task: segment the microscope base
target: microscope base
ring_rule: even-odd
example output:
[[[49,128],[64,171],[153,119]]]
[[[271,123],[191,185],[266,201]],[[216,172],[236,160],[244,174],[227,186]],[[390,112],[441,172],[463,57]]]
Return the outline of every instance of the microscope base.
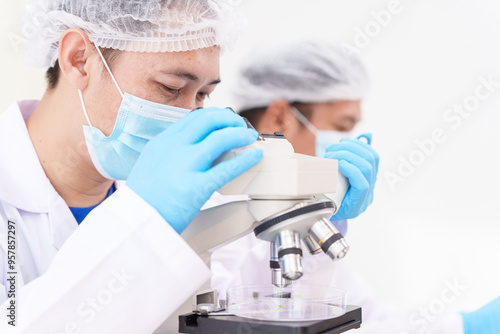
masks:
[[[237,333],[250,332],[254,334],[266,334],[270,333],[283,334],[336,334],[343,333],[349,330],[359,328],[362,321],[362,309],[357,306],[347,305],[345,314],[335,318],[319,321],[297,322],[285,322],[261,321],[248,319],[235,316],[202,316],[196,313],[192,313],[179,316],[179,333],[197,334],[200,333],[206,334]]]

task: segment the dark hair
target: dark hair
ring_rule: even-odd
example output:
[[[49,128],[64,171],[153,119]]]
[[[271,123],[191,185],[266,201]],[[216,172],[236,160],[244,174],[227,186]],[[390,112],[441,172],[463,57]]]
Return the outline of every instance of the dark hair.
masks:
[[[59,80],[60,74],[60,67],[57,59],[53,67],[49,68],[46,72],[46,78],[48,85],[48,89],[52,89],[55,88]],[[101,48],[102,53],[108,64],[111,68],[113,64],[120,55],[120,51],[115,49],[107,48]]]
[[[245,118],[256,128],[257,128],[260,121],[260,120],[265,113],[267,109],[268,108],[265,107],[261,108],[257,108],[245,110],[240,113],[240,117],[241,116]]]
[[[301,102],[294,102],[290,104],[295,107],[299,112],[309,120],[311,120],[313,114],[313,110],[310,104]]]

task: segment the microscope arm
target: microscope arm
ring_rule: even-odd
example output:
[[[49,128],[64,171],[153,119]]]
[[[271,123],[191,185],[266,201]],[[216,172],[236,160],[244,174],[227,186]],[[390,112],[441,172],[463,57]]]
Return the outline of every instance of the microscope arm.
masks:
[[[217,249],[251,232],[251,226],[255,220],[253,216],[247,209],[247,201],[237,201],[228,203],[215,207],[201,211],[195,218],[182,234],[182,236],[193,249],[200,255],[214,252]]]

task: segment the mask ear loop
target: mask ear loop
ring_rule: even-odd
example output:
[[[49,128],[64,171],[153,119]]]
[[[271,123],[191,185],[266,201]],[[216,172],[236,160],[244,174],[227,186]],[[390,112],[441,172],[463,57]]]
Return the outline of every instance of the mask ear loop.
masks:
[[[299,121],[301,123],[305,126],[315,135],[317,135],[318,131],[316,127],[300,112],[297,108],[292,105],[290,105],[291,109],[291,111],[294,115]]]
[[[118,90],[123,100],[124,96],[124,95],[116,80],[111,71],[99,47],[95,47],[100,57],[104,64],[104,65],[108,72],[114,84]],[[84,114],[89,125],[93,130],[94,128],[91,122],[86,108],[81,90],[79,88],[78,92]]]
[[[124,95],[116,80],[109,67],[99,47],[96,46],[96,49],[102,60],[104,64],[104,65],[108,72],[111,78],[119,92],[123,100],[124,96]]]
[[[86,107],[84,102],[82,93],[80,89],[78,89],[78,92],[84,114],[90,127],[93,129],[95,127],[93,127],[89,117],[88,114]]]

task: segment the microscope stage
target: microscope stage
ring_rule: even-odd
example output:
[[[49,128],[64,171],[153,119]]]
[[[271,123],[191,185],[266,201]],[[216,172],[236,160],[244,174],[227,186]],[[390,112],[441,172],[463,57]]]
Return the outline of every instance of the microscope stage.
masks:
[[[254,320],[229,315],[223,316],[210,315],[208,316],[202,316],[196,313],[192,313],[179,316],[179,332],[191,334],[230,334],[235,333],[272,334],[338,334],[343,333],[351,329],[355,329],[360,327],[362,320],[362,315],[361,308],[357,306],[347,305],[345,314],[338,317],[325,320],[315,321],[291,322],[264,321]]]

